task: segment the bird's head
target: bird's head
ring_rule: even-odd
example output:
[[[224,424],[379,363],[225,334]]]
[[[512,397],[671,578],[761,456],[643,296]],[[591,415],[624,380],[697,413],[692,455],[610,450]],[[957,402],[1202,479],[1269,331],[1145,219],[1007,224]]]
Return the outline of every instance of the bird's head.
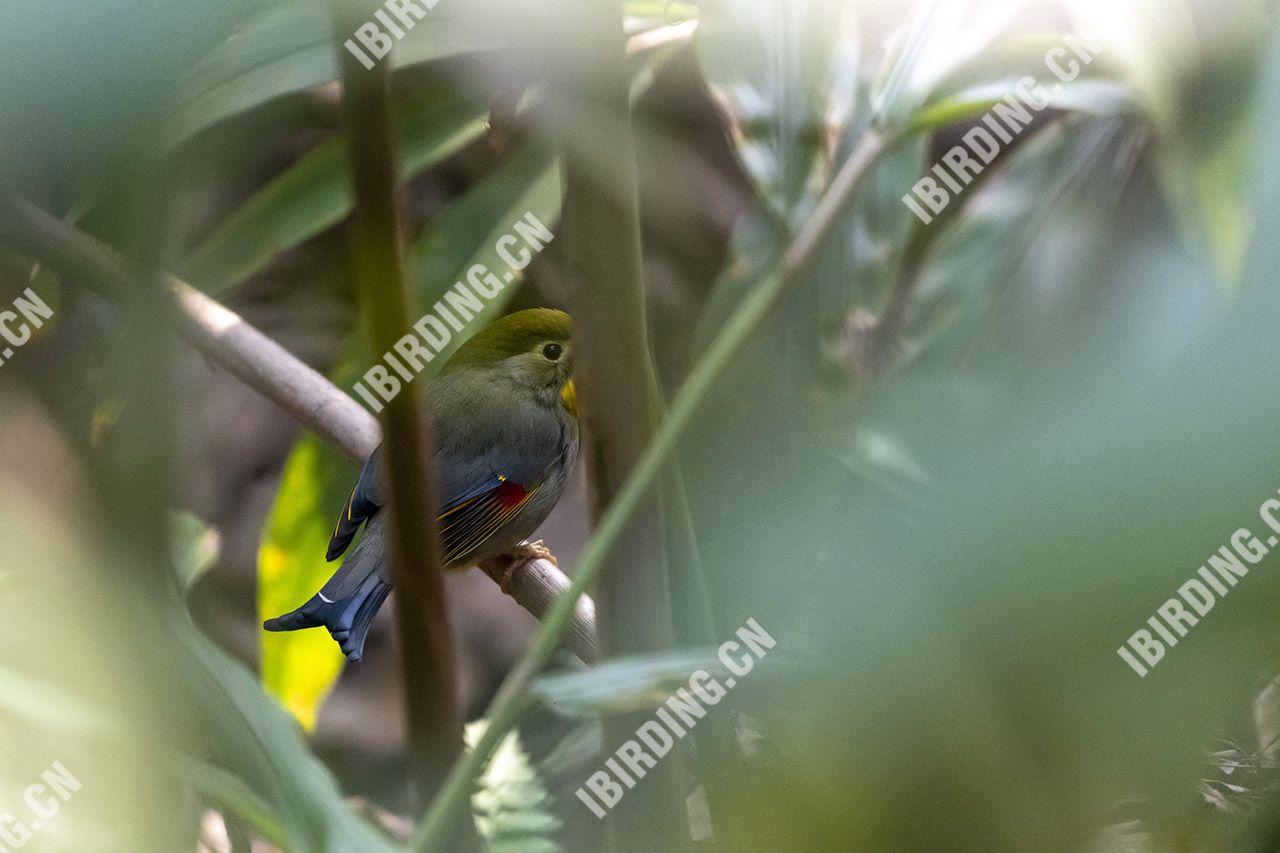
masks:
[[[473,336],[459,348],[445,369],[467,369],[488,373],[496,381],[507,381],[529,390],[549,404],[558,400],[573,416],[577,416],[576,393],[571,376],[572,362],[572,346],[570,340],[570,316],[564,312],[551,309],[528,309],[504,316]]]

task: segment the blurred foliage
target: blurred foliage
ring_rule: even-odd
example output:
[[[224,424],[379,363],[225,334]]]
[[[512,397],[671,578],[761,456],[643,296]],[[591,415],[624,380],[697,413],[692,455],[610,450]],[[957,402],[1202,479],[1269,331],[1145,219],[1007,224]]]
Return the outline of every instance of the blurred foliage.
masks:
[[[262,270],[273,258],[343,220],[350,213],[352,201],[345,144],[339,137],[313,149],[250,198],[193,252],[178,269],[188,280],[209,291],[216,293]],[[478,137],[483,130],[483,111],[447,92],[433,89],[405,104],[400,115],[401,174],[405,180],[435,165]]]
[[[747,827],[748,850],[1271,850],[1280,836],[1276,773],[1277,574],[1268,556],[1141,680],[1114,650],[1277,490],[1280,269],[1280,166],[1268,145],[1280,132],[1280,54],[1273,2],[1064,2],[717,0],[710,3],[627,2],[627,31],[651,34],[696,17],[699,29],[636,61],[637,117],[659,116],[678,73],[696,81],[698,110],[715,105],[726,159],[751,196],[732,221],[716,279],[687,292],[654,284],[654,304],[680,310],[700,353],[780,267],[850,157],[874,134],[887,144],[745,352],[710,396],[680,455],[717,624],[759,620],[779,645],[715,712],[732,716],[748,749],[729,774],[699,753],[689,791],[719,775],[711,823]],[[202,812],[216,808],[285,851],[392,850],[394,845],[343,802],[339,784],[305,741],[343,663],[323,631],[263,635],[260,681],[190,621],[182,594],[211,561],[212,532],[185,513],[159,544],[110,527],[123,511],[97,441],[45,420],[37,400],[86,391],[33,380],[6,363],[0,424],[0,521],[17,535],[0,560],[0,600],[17,621],[0,663],[0,814],[56,759],[85,784],[33,849],[193,849]],[[329,238],[351,209],[345,149],[323,111],[339,66],[324,4],[244,0],[230,4],[12,3],[0,12],[0,190],[19,193],[127,252],[139,152],[163,151],[156,174],[195,169],[237,134],[290,141],[226,177],[225,199],[177,197],[202,225],[166,253],[196,286],[242,294],[282,260]],[[573,103],[573,7],[443,0],[396,48],[401,176],[410,195],[426,175],[450,188],[422,206],[408,261],[419,310],[478,266],[505,273],[493,243],[529,212],[551,227],[560,220],[560,145],[593,146],[594,105]],[[552,724],[509,735],[470,800],[490,849],[522,853],[570,848],[581,806],[569,795],[603,760]],[[322,555],[355,468],[310,435],[293,447],[261,542],[257,616],[276,616],[307,598],[333,570]],[[1046,80],[1045,51],[1076,26],[1098,35],[1103,53],[932,228],[917,223],[901,199],[951,145],[1023,76]],[[653,707],[697,669],[715,669],[703,649],[543,675],[527,698],[573,717]],[[696,181],[699,151],[676,131],[684,104],[638,130],[657,186]],[[512,284],[484,315],[563,294],[512,272]],[[110,329],[81,343],[116,367],[125,358],[111,309],[89,311]],[[30,351],[55,344],[81,297],[61,281],[57,324]],[[345,386],[368,362],[355,335],[330,374]],[[907,313],[889,342],[876,338],[877,320],[904,295]],[[130,485],[139,507],[176,471]],[[5,249],[0,266],[49,275]]]
[[[467,281],[473,269],[481,267],[507,282],[503,294],[487,302],[476,323],[480,326],[502,315],[523,276],[522,271],[512,269],[496,250],[497,239],[514,232],[515,224],[530,215],[551,229],[558,223],[561,203],[558,163],[555,158],[534,144],[513,153],[494,175],[476,184],[468,193],[446,209],[412,247],[410,262],[410,281],[420,309],[427,310],[459,281]],[[432,363],[432,372],[438,369],[465,339],[455,335]]]
[[[479,779],[472,801],[476,824],[491,853],[560,853],[562,847],[552,840],[562,823],[551,811],[552,800],[522,747],[517,732],[511,732],[506,737],[486,770]],[[466,739],[472,748],[483,732],[486,722],[477,721],[467,725]]]
[[[349,495],[357,470],[337,452],[309,435],[301,440],[288,459],[270,519],[264,530],[258,565],[258,614],[260,622],[290,611],[324,585],[334,568],[324,559],[334,524]],[[345,658],[325,631],[261,632],[262,685],[288,709],[308,731],[314,730],[319,708],[342,670]]]
[[[183,512],[170,515],[171,558],[175,568],[179,585],[183,591],[189,590],[199,577],[212,568],[217,560],[220,544],[220,536],[217,530],[207,525],[192,513]]]

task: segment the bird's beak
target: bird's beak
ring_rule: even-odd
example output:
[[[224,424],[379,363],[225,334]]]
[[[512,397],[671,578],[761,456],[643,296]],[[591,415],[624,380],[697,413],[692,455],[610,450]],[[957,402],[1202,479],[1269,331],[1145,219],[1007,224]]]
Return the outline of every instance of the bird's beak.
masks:
[[[576,394],[576,388],[572,379],[569,379],[562,388],[561,393],[562,402],[565,408],[568,412],[576,418],[579,416]]]

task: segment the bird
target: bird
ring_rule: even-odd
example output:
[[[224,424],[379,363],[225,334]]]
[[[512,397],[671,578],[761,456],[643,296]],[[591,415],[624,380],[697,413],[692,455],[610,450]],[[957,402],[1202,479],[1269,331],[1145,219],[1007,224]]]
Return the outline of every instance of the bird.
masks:
[[[436,442],[433,464],[440,507],[437,519],[444,568],[459,571],[488,558],[529,549],[544,554],[537,546],[522,545],[551,512],[565,490],[578,455],[579,431],[569,314],[539,307],[505,315],[471,337],[451,356],[427,389]],[[322,588],[299,608],[263,623],[266,631],[286,631],[325,626],[350,662],[361,661],[371,621],[391,590],[379,446],[366,462],[339,517],[325,555],[331,563],[346,553],[362,524],[364,536]]]

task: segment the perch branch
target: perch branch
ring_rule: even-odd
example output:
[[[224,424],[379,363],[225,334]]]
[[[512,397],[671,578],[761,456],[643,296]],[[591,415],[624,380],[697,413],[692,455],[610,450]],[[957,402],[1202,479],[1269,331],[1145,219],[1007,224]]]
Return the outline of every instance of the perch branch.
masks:
[[[294,419],[355,461],[364,462],[379,443],[380,431],[375,417],[323,376],[220,303],[170,275],[168,282],[179,309],[180,333],[192,347],[281,408]],[[107,298],[132,287],[133,277],[119,253],[22,199],[0,195],[0,239],[22,253],[41,262],[67,278],[74,278]],[[510,570],[513,581],[505,592],[535,617],[542,618],[571,582],[552,562],[542,559],[498,560],[480,567],[495,579]],[[594,604],[585,596],[573,613],[565,645],[587,663],[596,659]]]

